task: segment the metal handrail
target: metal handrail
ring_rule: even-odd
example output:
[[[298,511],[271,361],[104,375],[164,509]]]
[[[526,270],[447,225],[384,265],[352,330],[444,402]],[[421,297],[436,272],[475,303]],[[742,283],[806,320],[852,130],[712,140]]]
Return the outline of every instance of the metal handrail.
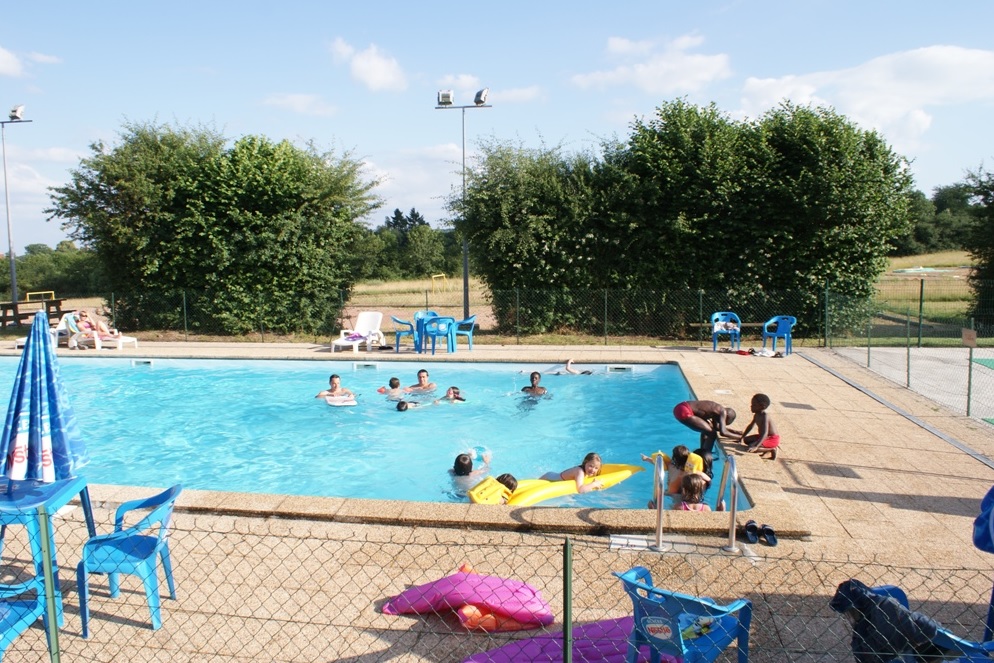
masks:
[[[661,454],[656,456],[654,467],[654,498],[656,506],[656,527],[654,548],[661,551],[663,547],[662,537],[663,523],[663,512],[665,508],[665,492],[664,488],[665,474],[664,462]]]
[[[721,548],[728,552],[738,552],[739,550],[736,544],[736,523],[738,492],[738,478],[735,457],[726,454],[725,461],[719,485],[718,499],[721,500],[725,492],[726,483],[730,480],[729,518],[729,534],[728,545]]]

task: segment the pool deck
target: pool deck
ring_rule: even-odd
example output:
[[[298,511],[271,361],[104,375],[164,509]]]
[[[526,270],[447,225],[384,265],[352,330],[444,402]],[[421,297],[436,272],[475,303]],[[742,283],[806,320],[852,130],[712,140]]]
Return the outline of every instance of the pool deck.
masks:
[[[328,346],[301,344],[142,343],[137,350],[58,351],[63,356],[104,357],[300,359],[337,361],[417,361],[442,376],[444,361],[534,362],[538,370],[573,357],[575,364],[679,363],[698,398],[715,400],[735,408],[745,426],[753,393],[767,393],[784,444],[776,462],[731,447],[742,481],[756,508],[738,514],[739,525],[750,519],[774,526],[781,540],[778,548],[740,546],[749,559],[843,560],[800,578],[787,576],[810,565],[765,565],[760,581],[771,602],[812,595],[822,607],[842,574],[863,563],[926,569],[989,569],[994,559],[972,546],[972,525],[982,497],[994,483],[994,470],[982,460],[994,457],[994,427],[950,412],[913,392],[889,382],[827,349],[800,348],[784,359],[710,352],[710,348],[613,346],[579,347],[477,345],[473,350],[432,357],[405,352],[328,352]],[[278,660],[272,652],[285,647],[278,661],[337,660],[346,652],[360,652],[343,660],[457,661],[467,654],[458,647],[487,648],[458,634],[440,644],[428,637],[434,627],[380,614],[374,606],[406,583],[456,567],[460,555],[498,545],[508,555],[532,563],[518,572],[526,581],[547,559],[554,574],[559,550],[535,544],[540,532],[569,532],[581,541],[606,540],[605,534],[624,533],[651,540],[656,512],[414,503],[328,498],[322,499],[185,490],[178,503],[175,544],[197,558],[182,562],[185,590],[178,604],[164,602],[164,628],[156,633],[141,627],[147,615],[140,592],[133,592],[128,604],[106,598],[105,589],[95,596],[99,619],[94,639],[80,640],[78,618],[72,615],[63,631],[64,653],[72,660],[123,660],[122,641],[134,648],[130,660],[213,661]],[[665,539],[675,546],[687,541],[713,565],[724,565],[720,547],[727,542],[729,514],[665,512]],[[351,541],[369,542],[375,550],[340,565],[327,563],[329,553],[307,558],[294,570],[286,551],[309,550],[331,529]],[[255,620],[272,592],[290,592],[299,572],[309,595],[296,612],[275,622]],[[91,487],[102,531],[107,531],[113,508],[124,500],[147,495],[149,490],[100,485]],[[587,562],[598,583],[631,560],[602,545]],[[307,649],[315,627],[326,633],[343,633],[336,656]],[[840,620],[796,613],[784,618],[799,620],[798,634],[811,622],[837,629]],[[422,556],[401,566],[391,555],[415,544]],[[754,644],[761,647],[769,638],[767,619],[754,621]],[[633,407],[656,407],[661,417],[670,417],[673,404],[632,400]],[[245,625],[275,633],[259,641],[243,636]],[[355,627],[327,626],[328,614],[339,614]],[[668,440],[645,440],[646,452],[673,445]],[[21,638],[14,646],[44,648],[38,638]],[[78,525],[66,549],[77,550],[82,546]],[[842,656],[816,660],[846,660],[847,636],[839,634]],[[199,552],[207,538],[220,541],[215,551]],[[599,614],[596,605],[579,607],[588,620]],[[267,542],[271,548],[248,548],[244,538]],[[610,606],[621,615],[631,609],[622,602]],[[243,638],[249,643],[239,650],[232,643]],[[553,610],[561,614],[561,602],[553,597]]]
[[[987,458],[994,459],[994,427],[973,419],[952,415],[936,404],[882,378],[823,348],[799,348],[785,359],[745,356],[696,347],[476,345],[472,353],[463,346],[456,354],[418,355],[410,351],[330,352],[326,344],[189,343],[143,342],[138,350],[58,351],[66,356],[274,359],[301,359],[352,362],[416,361],[426,365],[451,361],[535,363],[538,369],[573,358],[575,363],[679,363],[698,399],[713,399],[738,410],[740,428],[747,424],[751,394],[764,392],[772,398],[771,414],[780,428],[783,445],[779,459],[771,461],[726,444],[737,462],[739,475],[755,508],[738,514],[739,526],[749,519],[774,526],[781,540],[790,540],[825,555],[852,556],[860,553],[897,564],[926,565],[935,560],[971,567],[990,564],[990,556],[974,549],[970,535],[980,500],[994,482],[994,469],[936,435],[936,431]],[[555,531],[581,534],[653,533],[656,515],[648,510],[588,510],[400,502],[227,493],[186,490],[178,503],[186,511],[232,515],[280,515],[374,526],[398,524],[526,531]],[[728,514],[664,513],[666,533],[728,536]],[[98,499],[113,503],[134,494],[128,489],[99,485],[93,489]],[[659,407],[660,415],[669,418],[672,404],[632,403],[640,407]],[[646,440],[646,452],[673,445],[665,440]]]

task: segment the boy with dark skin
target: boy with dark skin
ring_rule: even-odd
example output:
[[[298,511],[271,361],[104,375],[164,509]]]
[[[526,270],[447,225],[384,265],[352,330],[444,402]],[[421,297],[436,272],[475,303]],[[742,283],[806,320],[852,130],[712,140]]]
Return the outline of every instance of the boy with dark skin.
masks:
[[[530,375],[530,386],[521,388],[521,391],[531,396],[535,396],[536,397],[545,395],[547,391],[545,387],[540,386],[541,374],[538,372],[532,372]]]
[[[700,447],[708,452],[712,452],[718,436],[731,437],[735,434],[726,427],[735,420],[736,414],[732,408],[727,408],[714,401],[703,400],[679,402],[674,408],[673,414],[680,423],[700,433]]]
[[[754,417],[745,430],[740,433],[736,431],[730,431],[734,434],[739,436],[738,442],[748,445],[748,452],[759,452],[762,456],[769,452],[771,460],[776,460],[780,443],[780,437],[776,425],[768,414],[767,409],[771,403],[769,397],[764,394],[755,394],[751,401],[751,407]],[[754,425],[757,429],[757,434],[747,435]]]

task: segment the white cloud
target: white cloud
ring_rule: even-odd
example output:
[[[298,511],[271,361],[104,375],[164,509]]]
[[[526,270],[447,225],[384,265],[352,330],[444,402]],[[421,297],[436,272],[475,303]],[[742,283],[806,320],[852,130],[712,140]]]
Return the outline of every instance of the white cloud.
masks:
[[[531,86],[522,88],[514,88],[506,90],[491,91],[488,100],[491,103],[497,102],[502,103],[517,103],[532,102],[542,97],[542,89],[536,85]]]
[[[33,52],[28,54],[28,58],[34,62],[45,64],[60,64],[63,60],[57,56]]]
[[[331,45],[330,48],[335,63],[345,63],[349,61],[354,53],[354,48],[342,39],[340,38],[336,38]]]
[[[634,87],[652,95],[676,94],[700,90],[712,82],[729,77],[731,73],[728,56],[724,54],[707,55],[691,53],[690,50],[703,44],[703,38],[697,35],[685,35],[658,47],[650,42],[634,42],[621,38],[613,37],[608,40],[608,55],[621,57],[625,62],[612,69],[574,75],[571,80],[574,84],[583,89],[622,86]]]
[[[0,76],[6,76],[17,77],[22,75],[23,71],[23,67],[19,58],[11,52],[1,47],[0,48]]]
[[[899,151],[916,148],[933,120],[928,108],[982,101],[994,101],[994,51],[948,46],[931,46],[881,56],[851,68],[841,70],[763,79],[748,78],[743,87],[742,114],[756,116],[787,98],[796,104],[832,106],[864,127],[880,130]]]
[[[285,109],[298,114],[314,116],[333,116],[337,111],[336,107],[325,102],[320,96],[311,94],[292,94],[288,93],[271,95],[262,101],[263,105],[271,106]]]
[[[620,37],[609,37],[607,44],[607,50],[609,54],[624,56],[636,55],[643,56],[651,53],[653,45],[651,41],[640,41],[636,42]]]
[[[439,87],[445,89],[450,88],[458,92],[471,91],[475,94],[475,91],[480,89],[480,78],[469,74],[462,74],[450,75],[452,74],[441,77],[438,82]]]
[[[330,48],[335,62],[339,64],[348,63],[352,77],[372,91],[381,91],[402,90],[407,88],[406,78],[401,67],[396,59],[384,53],[374,44],[362,51],[357,51],[349,44],[340,38],[336,38]]]

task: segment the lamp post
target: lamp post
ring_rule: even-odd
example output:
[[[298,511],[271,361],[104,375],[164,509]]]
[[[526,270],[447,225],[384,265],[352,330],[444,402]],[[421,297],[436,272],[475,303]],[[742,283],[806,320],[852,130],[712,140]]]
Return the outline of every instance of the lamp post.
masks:
[[[5,145],[5,129],[7,124],[28,122],[32,120],[22,120],[24,105],[17,105],[9,112],[9,121],[0,121],[0,146],[2,150],[3,171],[5,195],[6,217],[9,250],[8,257],[10,265],[12,302],[16,303],[18,299],[18,293],[16,275],[15,254],[13,244],[10,211],[9,188],[7,176],[7,169]]]
[[[462,201],[465,206],[466,190],[466,109],[479,108],[492,108],[486,102],[489,92],[489,88],[484,88],[476,93],[473,105],[467,105],[457,106],[453,105],[454,99],[454,94],[452,90],[442,90],[438,92],[436,109],[442,110],[449,109],[462,109]],[[463,299],[464,311],[463,318],[467,320],[470,316],[469,295],[469,257],[468,242],[464,232],[462,243],[463,265]]]

